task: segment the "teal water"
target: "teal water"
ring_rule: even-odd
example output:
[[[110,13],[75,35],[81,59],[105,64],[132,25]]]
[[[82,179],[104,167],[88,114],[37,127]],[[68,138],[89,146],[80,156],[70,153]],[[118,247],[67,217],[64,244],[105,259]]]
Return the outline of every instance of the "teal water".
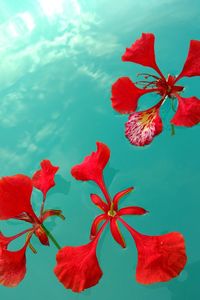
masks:
[[[41,246],[36,239],[32,242],[39,252],[34,256],[31,251],[27,250],[27,276],[17,288],[11,289],[0,286],[0,297],[5,300],[46,299],[50,300],[61,299],[116,300],[125,299],[148,300],[200,300],[199,284],[200,280],[200,237],[199,214],[200,208],[199,171],[200,127],[186,128],[176,128],[176,135],[171,138],[169,122],[170,116],[167,108],[162,112],[165,128],[162,134],[156,138],[150,146],[139,148],[130,145],[124,136],[124,126],[127,116],[117,114],[112,110],[109,98],[111,84],[121,76],[129,76],[135,81],[135,74],[146,69],[130,63],[122,63],[121,56],[126,47],[130,46],[143,32],[153,32],[156,37],[156,51],[157,61],[164,74],[178,74],[182,67],[186,57],[190,39],[199,39],[200,24],[199,1],[179,0],[120,1],[52,0],[26,0],[12,1],[0,0],[0,176],[22,173],[31,176],[39,167],[40,161],[45,158],[50,159],[54,165],[59,165],[60,169],[56,179],[57,186],[49,192],[46,207],[62,209],[66,217],[66,221],[57,220],[46,222],[46,226],[50,229],[61,245],[79,245],[87,243],[91,222],[99,212],[90,202],[89,195],[99,191],[93,184],[77,182],[70,174],[71,167],[79,162],[95,148],[95,141],[102,141],[111,148],[111,159],[105,173],[106,181],[112,195],[124,188],[134,185],[135,191],[125,200],[128,205],[142,206],[151,212],[144,217],[126,217],[127,222],[140,232],[151,235],[156,235],[178,230],[185,236],[188,258],[188,263],[180,276],[168,282],[146,286],[138,284],[135,279],[135,272],[137,257],[135,246],[129,234],[122,230],[128,246],[124,251],[115,243],[108,230],[104,233],[98,248],[98,257],[104,274],[99,284],[81,294],[77,294],[65,289],[57,280],[52,271],[55,265],[56,249],[53,244],[48,248]],[[185,95],[200,97],[199,78],[185,78],[181,82],[186,88]],[[7,235],[19,232],[24,226],[19,221],[1,222],[1,230]],[[140,104],[140,108],[146,108],[158,98],[154,95],[144,97]],[[33,204],[37,210],[42,195],[36,191],[33,196]]]

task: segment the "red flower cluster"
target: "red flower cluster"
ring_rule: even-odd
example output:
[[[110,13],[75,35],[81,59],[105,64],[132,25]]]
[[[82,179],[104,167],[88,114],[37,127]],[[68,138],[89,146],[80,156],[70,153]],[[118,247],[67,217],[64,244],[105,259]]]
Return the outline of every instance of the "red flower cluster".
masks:
[[[160,107],[168,97],[171,102],[172,109],[175,110],[174,105],[175,97],[178,101],[178,107],[171,121],[172,126],[183,126],[190,127],[200,123],[200,102],[198,98],[194,97],[185,98],[180,95],[184,88],[183,86],[176,85],[179,80],[184,77],[200,76],[200,41],[195,40],[191,40],[188,55],[182,70],[178,76],[169,75],[166,79],[157,65],[154,50],[154,42],[155,38],[153,34],[149,33],[143,33],[141,37],[129,48],[128,47],[122,57],[122,60],[142,65],[154,69],[158,75],[144,74],[138,74],[144,78],[134,84],[128,77],[119,78],[112,86],[112,95],[111,99],[113,108],[118,112],[122,114],[130,114],[129,119],[125,126],[125,134],[131,144],[138,146],[143,146],[151,143],[154,137],[162,132],[162,121],[159,114]],[[154,92],[160,95],[161,99],[156,105],[144,111],[136,112],[139,99],[142,95],[153,92]],[[143,86],[140,88],[136,85]]]
[[[91,241],[87,244],[80,246],[67,246],[59,250],[57,256],[57,264],[54,271],[59,280],[67,289],[71,289],[75,292],[80,292],[97,284],[103,274],[98,262],[96,251],[97,245],[102,232],[108,223],[113,237],[118,244],[125,248],[126,245],[118,226],[118,222],[122,223],[129,231],[135,241],[138,253],[138,261],[136,273],[136,277],[137,281],[143,284],[148,284],[167,281],[174,277],[178,276],[183,269],[187,259],[185,251],[185,245],[183,236],[179,232],[174,232],[158,236],[149,236],[141,234],[127,224],[122,218],[125,215],[143,215],[148,212],[143,208],[135,206],[131,206],[119,209],[118,205],[121,198],[132,191],[132,187],[119,192],[112,199],[109,194],[105,185],[103,175],[103,171],[110,157],[110,149],[104,144],[97,141],[97,151],[86,157],[82,163],[73,167],[70,173],[78,180],[88,181],[92,180],[99,186],[104,196],[105,200],[95,194],[91,194],[91,200],[103,212],[94,219],[91,227],[90,238]]]
[[[32,179],[25,175],[20,174],[12,176],[4,177],[0,179],[0,220],[17,219],[30,224],[31,228],[27,229],[20,233],[11,237],[7,237],[0,233],[0,284],[9,287],[13,287],[19,284],[23,279],[26,273],[26,251],[28,245],[34,253],[36,251],[30,242],[32,236],[35,235],[43,245],[48,246],[49,244],[48,236],[43,224],[46,219],[52,216],[59,216],[63,218],[61,210],[48,210],[44,211],[44,204],[48,190],[55,185],[54,177],[59,168],[52,165],[49,160],[43,160],[41,163],[41,170],[39,170],[34,174]],[[43,194],[43,199],[39,216],[37,216],[33,210],[31,203],[31,195],[34,187],[40,190]],[[20,250],[14,251],[8,250],[9,244],[17,238],[26,234],[25,244]]]

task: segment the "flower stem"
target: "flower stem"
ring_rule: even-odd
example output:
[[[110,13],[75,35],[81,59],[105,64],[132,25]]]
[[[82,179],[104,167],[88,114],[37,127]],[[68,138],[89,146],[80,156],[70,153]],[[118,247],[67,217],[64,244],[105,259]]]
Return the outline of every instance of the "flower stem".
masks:
[[[58,250],[62,248],[61,247],[56,240],[49,230],[43,225],[45,224],[41,224],[41,226],[47,235],[54,244]]]
[[[174,136],[175,134],[175,128],[173,124],[171,124],[171,136]]]
[[[174,112],[176,112],[175,104],[174,103],[174,99],[171,99],[171,107]]]

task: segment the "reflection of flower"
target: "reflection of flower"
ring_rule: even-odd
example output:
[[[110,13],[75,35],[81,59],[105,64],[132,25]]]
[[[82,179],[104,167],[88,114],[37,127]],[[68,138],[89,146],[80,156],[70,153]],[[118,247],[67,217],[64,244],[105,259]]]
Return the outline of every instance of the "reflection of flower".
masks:
[[[182,70],[178,76],[169,75],[166,79],[157,65],[154,50],[154,42],[155,38],[153,34],[149,33],[143,33],[141,37],[129,48],[127,48],[122,58],[123,61],[128,61],[152,68],[157,72],[159,76],[147,74],[138,74],[143,76],[144,80],[140,80],[135,84],[127,77],[120,78],[112,85],[112,95],[111,99],[113,108],[118,112],[124,114],[130,114],[126,127],[125,135],[129,139],[130,143],[139,146],[149,145],[155,136],[162,132],[162,122],[158,112],[167,97],[170,99],[172,108],[175,111],[174,104],[175,97],[178,101],[178,107],[171,121],[172,126],[185,126],[190,127],[195,125],[200,122],[200,101],[196,97],[184,98],[179,94],[184,90],[184,86],[175,85],[181,78],[185,77],[200,76],[200,60],[199,56],[200,50],[200,41],[195,40],[191,40],[188,55]],[[161,96],[161,100],[158,104],[151,108],[141,112],[134,112],[136,111],[139,98],[143,95],[151,92],[155,92]],[[142,88],[137,87],[136,85],[142,86]]]
[[[37,171],[33,176],[33,180],[27,176],[22,174],[0,178],[0,220],[16,219],[24,221],[30,224],[32,227],[12,237],[6,237],[0,232],[0,284],[9,287],[17,286],[24,278],[26,271],[26,258],[25,254],[28,245],[34,253],[35,250],[30,242],[32,235],[34,234],[44,246],[50,245],[47,234],[43,226],[44,221],[51,216],[62,216],[61,211],[59,210],[48,210],[44,211],[44,204],[47,192],[54,184],[54,177],[58,168],[51,165],[50,161],[46,160],[41,162],[42,170]],[[39,217],[34,213],[31,203],[31,195],[34,186],[43,192],[44,196]],[[9,251],[8,246],[12,241],[25,234],[27,234],[24,246],[19,251]]]
[[[179,232],[174,232],[158,236],[149,236],[141,234],[127,224],[122,218],[125,215],[143,215],[147,213],[145,209],[135,206],[131,206],[119,209],[118,206],[120,199],[132,191],[132,187],[126,189],[116,194],[112,200],[104,183],[103,175],[103,171],[110,157],[110,149],[104,144],[97,141],[97,151],[86,157],[82,163],[73,167],[71,172],[74,177],[79,180],[93,180],[98,184],[104,196],[106,201],[96,194],[91,194],[91,201],[103,212],[94,219],[91,228],[90,237],[91,241],[86,245],[75,247],[67,246],[58,251],[57,258],[57,264],[54,271],[60,282],[67,288],[71,289],[75,292],[80,292],[98,283],[102,275],[102,273],[97,259],[96,252],[98,241],[103,230],[109,222],[112,235],[116,242],[124,248],[126,247],[125,241],[119,229],[118,222],[121,222],[129,231],[135,241],[138,252],[138,261],[136,273],[136,278],[138,282],[146,284],[170,280],[172,278],[177,276],[181,272],[185,265],[186,261],[185,245],[183,236]]]

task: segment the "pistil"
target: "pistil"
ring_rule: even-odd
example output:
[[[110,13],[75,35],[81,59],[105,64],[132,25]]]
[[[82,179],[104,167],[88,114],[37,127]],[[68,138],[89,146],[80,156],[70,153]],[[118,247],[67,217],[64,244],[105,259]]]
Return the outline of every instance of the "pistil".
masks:
[[[108,212],[108,216],[113,217],[117,214],[115,210],[113,208],[114,204],[115,203],[111,202],[110,209]]]

